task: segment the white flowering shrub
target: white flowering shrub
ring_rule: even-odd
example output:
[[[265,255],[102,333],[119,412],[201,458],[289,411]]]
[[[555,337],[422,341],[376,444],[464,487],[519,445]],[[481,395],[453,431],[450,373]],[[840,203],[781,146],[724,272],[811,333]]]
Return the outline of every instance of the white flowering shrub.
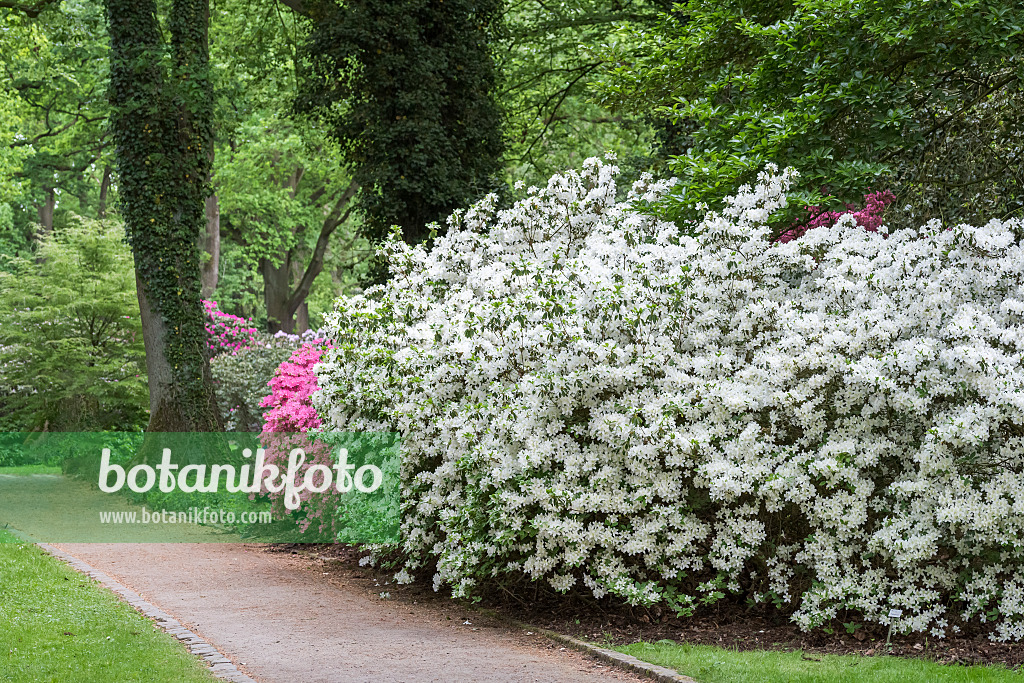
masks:
[[[327,323],[334,345],[317,368],[321,389],[313,403],[329,427],[397,431],[403,435],[404,581],[425,570],[458,595],[469,595],[481,579],[522,573],[565,591],[580,583],[598,596],[613,594],[642,605],[663,602],[684,614],[731,594],[777,603],[807,630],[853,612],[886,625],[890,608],[904,610],[897,628],[941,635],[967,621],[986,622],[1000,641],[1024,636],[1024,226],[1019,222],[868,233],[847,217],[786,244],[769,242],[768,216],[783,205],[791,174],[770,170],[687,233],[636,210],[668,188],[642,180],[617,204],[614,167],[590,159],[581,171],[555,177],[507,210],[496,210],[493,197],[456,216],[432,249],[388,243],[393,280],[361,297],[342,298]]]

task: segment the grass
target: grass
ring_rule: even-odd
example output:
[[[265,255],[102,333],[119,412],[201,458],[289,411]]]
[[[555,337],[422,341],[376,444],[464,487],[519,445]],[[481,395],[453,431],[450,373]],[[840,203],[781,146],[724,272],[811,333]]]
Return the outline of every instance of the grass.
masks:
[[[856,655],[805,655],[798,651],[737,651],[701,645],[676,644],[669,641],[660,641],[655,643],[638,643],[612,648],[647,662],[671,668],[702,683],[762,683],[769,682],[802,683],[864,682],[877,683],[968,683],[1022,682],[1024,677],[1005,668],[974,666],[947,666],[922,660],[891,657],[867,657]]]
[[[22,465],[18,466],[14,466],[0,467],[0,475],[20,475],[47,474],[60,475],[62,472],[60,466],[32,465]]]
[[[93,580],[78,573],[33,545],[20,543],[0,529],[0,680],[18,683],[62,681],[94,682],[209,683],[215,679],[206,667],[171,636],[157,629],[154,624]]]

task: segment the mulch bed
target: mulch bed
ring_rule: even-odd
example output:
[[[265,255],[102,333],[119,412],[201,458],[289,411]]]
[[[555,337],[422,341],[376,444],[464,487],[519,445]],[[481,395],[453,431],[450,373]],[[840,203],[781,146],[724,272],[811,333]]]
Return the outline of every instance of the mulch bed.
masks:
[[[822,632],[803,633],[788,620],[787,616],[773,609],[725,603],[691,618],[679,618],[657,606],[650,609],[604,600],[599,601],[581,593],[561,595],[532,582],[513,592],[497,589],[483,595],[478,605],[515,620],[594,642],[615,645],[667,639],[675,642],[710,645],[740,650],[799,650],[809,657],[819,654],[892,655],[927,659],[945,664],[982,665],[1001,665],[1013,669],[1024,668],[1024,644],[993,643],[981,629],[940,639],[920,634],[909,636],[891,635],[891,652],[886,649],[887,628],[868,624],[849,635],[843,627],[831,635]],[[339,574],[374,595],[387,590],[390,600],[445,608],[453,603],[446,592],[434,592],[429,579],[402,586],[393,582],[394,570],[358,565],[366,553],[350,546],[336,545],[268,547],[268,551],[318,556],[331,560],[323,563],[324,571]]]

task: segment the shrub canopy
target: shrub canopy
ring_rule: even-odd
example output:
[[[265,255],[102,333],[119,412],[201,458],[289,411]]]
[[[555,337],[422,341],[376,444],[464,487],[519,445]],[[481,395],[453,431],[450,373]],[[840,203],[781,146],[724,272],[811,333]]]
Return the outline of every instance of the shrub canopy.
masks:
[[[464,596],[480,581],[526,575],[565,591],[580,583],[596,595],[614,594],[643,605],[663,601],[684,614],[731,594],[783,606],[804,629],[825,624],[849,609],[884,625],[890,607],[904,610],[899,627],[943,635],[965,620],[994,622],[994,638],[1018,640],[1024,633],[1024,227],[1020,222],[868,232],[851,215],[785,243],[772,242],[768,218],[782,207],[795,175],[768,170],[686,231],[636,210],[666,193],[669,184],[641,181],[617,204],[614,167],[590,159],[581,171],[553,177],[544,189],[531,188],[511,210],[496,210],[493,197],[456,216],[432,250],[390,242],[391,281],[361,297],[341,298],[327,325],[333,348],[324,351],[314,405],[326,428],[401,432],[403,451],[403,539],[409,559],[399,578],[426,571]]]
[[[124,241],[124,230],[118,222],[78,219],[60,230],[43,236],[34,259],[11,258],[0,272],[0,401],[0,425],[11,431],[41,429],[56,431],[133,431],[146,425],[148,400],[144,349],[131,253]]]

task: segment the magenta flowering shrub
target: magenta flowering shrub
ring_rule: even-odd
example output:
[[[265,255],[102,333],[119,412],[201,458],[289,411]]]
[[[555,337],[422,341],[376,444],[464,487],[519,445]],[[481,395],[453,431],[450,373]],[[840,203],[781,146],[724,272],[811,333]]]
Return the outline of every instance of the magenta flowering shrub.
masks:
[[[265,422],[263,433],[284,433],[303,432],[321,427],[321,423],[311,402],[310,395],[318,389],[317,377],[313,369],[320,360],[322,351],[319,347],[307,342],[292,354],[290,358],[280,365],[275,375],[268,385],[271,389],[271,394],[264,398],[260,406],[271,409],[265,413]]]
[[[212,354],[211,367],[218,403],[226,431],[261,432],[265,422],[262,401],[267,397],[269,384],[279,369],[303,343],[319,343],[320,335],[316,331],[308,330],[300,334],[288,334],[281,332],[271,335],[262,332],[255,334],[247,344],[231,351]]]
[[[809,230],[819,227],[830,227],[836,224],[843,215],[852,215],[857,225],[871,232],[876,232],[883,223],[882,216],[886,207],[896,200],[893,193],[889,191],[882,191],[864,195],[865,206],[859,210],[852,204],[846,204],[847,211],[824,211],[816,206],[805,207],[811,216],[807,222],[795,225],[780,236],[777,241],[781,243],[786,243],[803,235]]]
[[[321,421],[312,405],[311,395],[319,389],[314,367],[321,359],[320,339],[313,343],[307,342],[280,365],[272,380],[268,384],[272,393],[264,398],[259,406],[269,409],[264,413],[265,421],[262,432],[262,441],[266,452],[265,463],[275,465],[283,471],[288,468],[289,454],[293,448],[301,447],[305,452],[305,458],[296,477],[301,481],[310,465],[321,464],[330,467],[334,465],[330,448],[323,444],[310,444],[304,433],[321,427]],[[316,520],[322,533],[331,529],[332,489],[324,493],[314,493],[306,489],[300,493],[301,509],[305,515],[298,521],[303,532]],[[270,499],[274,516],[285,517],[291,515],[284,505],[284,492],[263,491]],[[314,488],[322,484],[322,475],[316,473],[313,480]]]
[[[251,321],[219,310],[217,302],[213,301],[202,300],[207,316],[206,329],[209,337],[208,346],[211,356],[226,352],[235,353],[242,349],[248,348],[255,343],[258,332]]]

